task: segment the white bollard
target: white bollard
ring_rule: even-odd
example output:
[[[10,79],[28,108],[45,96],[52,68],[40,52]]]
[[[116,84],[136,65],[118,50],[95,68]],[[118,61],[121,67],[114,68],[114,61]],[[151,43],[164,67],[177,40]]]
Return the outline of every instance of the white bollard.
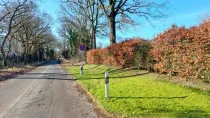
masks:
[[[80,68],[80,74],[82,77],[83,73],[83,65],[81,65]]]
[[[108,71],[106,71],[105,74],[105,98],[109,98],[109,80]]]

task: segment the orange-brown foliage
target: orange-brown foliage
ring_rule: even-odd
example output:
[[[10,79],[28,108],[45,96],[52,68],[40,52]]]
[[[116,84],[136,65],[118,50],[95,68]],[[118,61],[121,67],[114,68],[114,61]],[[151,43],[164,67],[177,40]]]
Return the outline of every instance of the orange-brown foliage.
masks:
[[[196,27],[195,26],[188,29],[184,27],[178,27],[174,25],[169,29],[163,33],[158,35],[152,42],[152,46],[153,48],[151,51],[152,56],[153,56],[157,63],[155,64],[154,69],[158,72],[165,73],[176,73],[181,76],[189,78],[200,78],[202,75],[202,73],[210,68],[210,63],[209,59],[210,55],[209,48],[210,50],[210,22],[209,21],[203,23]]]
[[[87,58],[87,62],[91,64],[104,64],[108,65],[124,67],[128,67],[132,66],[134,62],[133,60],[134,56],[134,52],[135,46],[139,44],[139,43],[143,41],[143,39],[137,38],[135,39],[129,40],[121,42],[122,43],[115,44],[111,46],[107,47],[103,49],[93,49],[95,50],[88,51],[86,56]]]
[[[156,72],[164,73],[168,73],[192,79],[195,78],[206,78],[204,77],[210,78],[210,22],[209,20],[204,22],[198,26],[194,26],[189,28],[181,27],[174,25],[163,33],[160,34],[151,42],[152,48],[150,51],[150,53],[156,62],[153,68]],[[145,41],[141,39],[133,39],[135,40],[130,40],[122,42],[118,44],[113,45],[103,49],[97,49],[87,52],[87,62],[91,64],[103,64],[117,66],[126,67],[130,67],[134,65],[135,47],[143,41]]]

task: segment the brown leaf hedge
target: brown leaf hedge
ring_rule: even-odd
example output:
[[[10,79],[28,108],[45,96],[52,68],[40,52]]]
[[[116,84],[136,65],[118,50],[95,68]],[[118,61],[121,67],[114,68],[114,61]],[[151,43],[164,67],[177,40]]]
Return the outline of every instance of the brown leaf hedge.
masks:
[[[178,75],[190,79],[201,78],[210,79],[210,21],[205,21],[198,26],[194,26],[189,28],[185,28],[184,26],[180,27],[174,25],[170,28],[165,31],[166,32],[161,33],[151,41],[147,41],[140,38],[133,39],[129,40],[107,47],[103,49],[96,49],[88,51],[86,56],[87,62],[91,64],[103,64],[115,66],[126,67],[138,66],[140,68],[153,70],[160,73],[167,73],[171,75]]]
[[[95,49],[87,52],[86,58],[88,63],[91,64],[102,64],[114,66],[126,67],[130,67],[134,65],[134,51],[136,46],[140,43],[144,41],[143,39],[137,38],[138,39],[134,39],[121,42],[122,43],[115,44],[111,46],[107,47],[103,49]]]

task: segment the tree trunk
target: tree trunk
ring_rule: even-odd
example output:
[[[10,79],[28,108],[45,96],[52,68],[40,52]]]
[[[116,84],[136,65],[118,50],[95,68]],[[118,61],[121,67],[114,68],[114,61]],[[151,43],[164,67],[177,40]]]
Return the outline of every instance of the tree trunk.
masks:
[[[2,66],[5,66],[3,67],[7,66],[7,61],[5,53],[3,47],[1,47],[1,51],[3,59],[2,64]]]
[[[7,58],[5,54],[4,49],[1,49],[2,57],[3,58],[2,62],[2,66],[5,67],[7,66]]]
[[[2,64],[5,68],[7,65],[7,59],[5,58],[3,58]]]
[[[23,52],[24,56],[23,54],[24,64],[27,64],[28,59],[27,54],[27,53],[26,49],[27,51],[25,43],[23,46],[24,50],[23,48]]]
[[[96,49],[96,35],[95,37],[96,33],[95,35],[95,30],[96,29],[92,28],[92,49]]]
[[[110,45],[112,45],[116,43],[116,25],[115,16],[113,15],[111,15],[109,23],[110,23]]]
[[[24,64],[26,65],[28,60],[27,53],[25,51],[24,56]]]

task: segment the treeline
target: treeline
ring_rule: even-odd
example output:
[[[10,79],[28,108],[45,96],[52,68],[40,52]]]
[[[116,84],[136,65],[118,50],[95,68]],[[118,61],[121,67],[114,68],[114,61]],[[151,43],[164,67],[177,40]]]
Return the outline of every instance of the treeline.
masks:
[[[57,41],[54,35],[52,34],[51,29],[52,21],[51,17],[47,14],[45,13],[41,13],[38,9],[37,5],[34,0],[1,0],[0,3],[0,48],[2,59],[2,64],[3,66],[7,66],[7,60],[10,59],[11,61],[18,62],[22,62],[29,63],[35,61],[41,61],[45,59],[53,58],[54,56],[54,49],[57,45]]]
[[[152,20],[159,20],[165,18],[167,15],[167,1],[162,3],[158,3],[153,0],[144,1],[134,0],[108,0],[110,1],[102,0],[59,0],[63,3],[60,6],[60,14],[59,18],[62,25],[59,32],[63,38],[63,46],[64,44],[63,52],[63,56],[69,58],[67,57],[72,57],[77,56],[78,52],[78,46],[82,43],[87,45],[88,50],[96,48],[96,43],[98,38],[103,39],[108,36],[110,37],[110,45],[116,44],[117,34],[116,36],[117,29],[125,29],[130,26],[138,25],[142,22],[146,22],[147,21],[151,23]],[[136,18],[140,18],[142,20],[136,20]]]
[[[210,21],[206,20],[198,26],[195,26],[188,28],[183,27],[185,26],[179,27],[173,24],[171,28],[160,34],[151,41],[147,41],[142,39],[133,39],[126,41],[122,42],[118,44],[107,47],[103,49],[98,49],[92,50],[87,53],[87,62],[93,64],[102,64],[118,66],[125,67],[131,67],[135,66],[139,68],[146,69],[161,73],[166,73],[172,75],[176,75],[184,77],[188,79],[205,79],[210,80],[210,73],[209,75],[210,69]]]

